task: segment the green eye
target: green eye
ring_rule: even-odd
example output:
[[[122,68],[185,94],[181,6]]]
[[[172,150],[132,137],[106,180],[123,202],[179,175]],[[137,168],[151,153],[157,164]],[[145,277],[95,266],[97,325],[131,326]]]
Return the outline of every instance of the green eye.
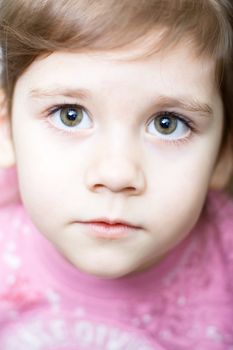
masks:
[[[161,116],[154,119],[154,126],[157,131],[162,134],[167,135],[172,134],[177,128],[177,122],[178,124],[177,118],[169,116]]]
[[[88,113],[85,109],[85,108],[79,105],[69,104],[63,104],[65,105],[55,106],[54,109],[49,114],[49,121],[55,128],[69,132],[77,132],[84,129],[89,129],[93,126],[92,121]]]
[[[60,117],[63,124],[67,126],[72,127],[77,126],[82,121],[83,117],[83,111],[81,108],[75,107],[62,107],[60,111]]]

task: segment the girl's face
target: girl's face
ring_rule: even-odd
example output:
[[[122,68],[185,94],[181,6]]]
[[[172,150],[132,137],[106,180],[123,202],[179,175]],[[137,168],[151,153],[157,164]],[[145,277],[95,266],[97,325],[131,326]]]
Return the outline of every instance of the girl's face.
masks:
[[[218,92],[215,87],[213,64],[209,61],[197,58],[187,49],[181,46],[168,53],[161,53],[142,59],[132,60],[136,50],[127,51],[80,53],[59,52],[37,59],[18,80],[14,91],[12,113],[13,138],[22,200],[36,226],[72,264],[91,274],[108,277],[121,276],[142,270],[156,263],[191,231],[200,215],[217,158],[221,139],[223,119],[222,103]]]

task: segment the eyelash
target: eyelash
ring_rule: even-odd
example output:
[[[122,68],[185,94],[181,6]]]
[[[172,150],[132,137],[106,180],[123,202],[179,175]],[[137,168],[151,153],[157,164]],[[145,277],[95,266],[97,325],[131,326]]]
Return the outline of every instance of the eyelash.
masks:
[[[158,141],[168,144],[168,143],[172,145],[181,145],[190,141],[190,136],[194,136],[192,135],[199,133],[199,131],[195,123],[191,120],[185,116],[181,114],[174,111],[169,111],[165,110],[155,114],[151,117],[147,123],[147,126],[155,119],[160,117],[167,116],[174,118],[181,122],[190,129],[191,133],[191,135],[190,134],[186,137],[185,137],[178,139],[162,139],[162,138]],[[81,105],[77,103],[63,103],[54,106],[47,111],[47,117],[51,116],[55,113],[64,108],[78,108],[82,109],[89,115],[90,115],[89,111],[85,110],[87,109]],[[67,134],[68,130],[56,129],[58,131],[63,134]],[[48,124],[53,128],[54,128],[50,123]],[[70,133],[75,133],[72,131],[70,131]]]
[[[48,117],[52,115],[60,110],[64,108],[77,108],[81,109],[85,111],[89,114],[86,109],[82,105],[75,103],[62,103],[64,104],[59,104],[54,106],[47,111],[47,115]]]

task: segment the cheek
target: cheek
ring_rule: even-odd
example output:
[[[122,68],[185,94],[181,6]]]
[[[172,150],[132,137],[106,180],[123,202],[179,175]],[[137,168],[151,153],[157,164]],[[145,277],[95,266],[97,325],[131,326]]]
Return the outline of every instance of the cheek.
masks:
[[[43,212],[43,208],[50,206],[52,212],[55,201],[57,201],[56,194],[59,190],[63,191],[61,187],[66,181],[64,169],[66,168],[59,156],[59,152],[53,151],[48,147],[48,140],[42,137],[37,140],[35,133],[33,139],[29,137],[25,138],[24,133],[17,133],[15,140],[18,178],[20,191],[22,199],[26,207],[35,208],[40,208]],[[64,177],[62,182],[60,177]]]
[[[196,222],[201,212],[209,186],[210,181],[217,153],[217,149],[212,148],[205,152],[206,147],[194,147],[187,152],[180,149],[175,153],[162,157],[156,159],[148,170],[150,180],[149,187],[151,205],[148,204],[147,219],[154,218],[152,226],[159,226],[157,231],[163,231],[163,225],[174,229],[174,234],[177,235],[181,232],[188,232]],[[168,229],[165,233],[169,234],[171,233]]]
[[[86,163],[80,151],[76,148],[68,147],[67,143],[63,141],[59,147],[54,143],[51,144],[50,138],[40,136],[43,140],[43,144],[35,139],[24,142],[17,140],[17,161],[19,184],[22,200],[26,208],[30,214],[35,224],[44,232],[50,232],[63,224],[62,220],[74,210],[73,208],[79,208],[79,202],[83,199],[85,190],[83,186],[83,180]]]
[[[148,162],[148,168],[147,173],[150,180],[150,184],[154,191],[163,191],[163,193],[184,192],[191,186],[197,189],[200,188],[207,187],[214,167],[217,152],[215,150],[207,151],[201,147],[189,147],[188,149],[182,148],[169,152],[163,152],[155,156],[153,160]]]

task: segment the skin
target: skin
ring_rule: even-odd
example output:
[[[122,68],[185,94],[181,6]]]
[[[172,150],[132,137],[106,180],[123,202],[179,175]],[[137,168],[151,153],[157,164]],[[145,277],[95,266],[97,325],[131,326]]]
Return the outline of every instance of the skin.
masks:
[[[222,101],[214,83],[214,67],[210,60],[195,57],[194,52],[189,48],[179,46],[165,54],[158,53],[146,58],[132,59],[140,47],[109,52],[76,53],[66,52],[57,52],[45,57],[40,57],[22,74],[15,86],[12,108],[12,135],[21,194],[23,202],[37,228],[71,264],[90,274],[110,278],[119,277],[143,270],[161,261],[172,248],[185,238],[195,225],[200,215],[214,172],[221,140],[223,117]],[[103,217],[113,220],[125,220],[138,227],[126,230],[126,235],[111,239],[91,235],[91,229],[79,222]],[[60,110],[51,113],[58,105],[82,105],[86,111],[81,122],[74,127],[68,127],[61,123]],[[180,116],[192,124],[191,129],[178,119],[178,128],[167,135],[155,128],[154,120],[168,111],[175,122]],[[192,111],[186,106],[179,106],[177,98],[186,103],[194,99],[197,111]],[[197,102],[205,107],[205,111],[197,107]]]

